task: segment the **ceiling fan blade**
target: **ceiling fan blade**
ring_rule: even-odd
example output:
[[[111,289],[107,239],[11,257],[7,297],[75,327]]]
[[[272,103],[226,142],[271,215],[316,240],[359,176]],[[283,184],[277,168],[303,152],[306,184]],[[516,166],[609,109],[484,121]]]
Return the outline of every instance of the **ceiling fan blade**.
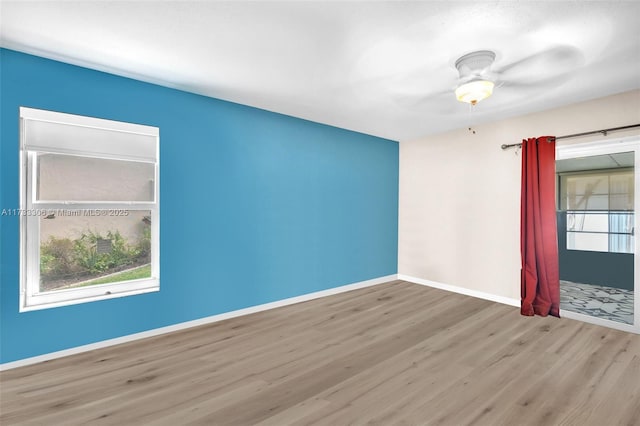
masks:
[[[481,105],[496,112],[516,107],[521,104],[535,101],[546,98],[550,92],[559,87],[571,79],[573,75],[572,71],[555,75],[533,81],[529,80],[523,81],[501,81],[497,84],[491,97],[485,101],[483,101]]]
[[[570,71],[558,73],[552,75],[539,77],[535,79],[527,79],[519,81],[505,80],[499,80],[499,83],[494,90],[511,89],[533,89],[541,91],[549,90],[560,86],[569,80],[570,80],[574,73]]]
[[[424,108],[431,105],[437,105],[446,101],[449,96],[455,98],[452,90],[447,90],[443,91],[435,92],[429,94],[403,95],[393,97],[394,101],[401,107],[410,109],[419,108]]]
[[[584,56],[580,50],[572,46],[564,45],[560,45],[544,51],[533,54],[520,60],[497,69],[496,73],[500,75],[500,80],[505,80],[521,82],[533,82],[542,80],[546,80],[552,76],[569,72],[574,70],[584,63]]]

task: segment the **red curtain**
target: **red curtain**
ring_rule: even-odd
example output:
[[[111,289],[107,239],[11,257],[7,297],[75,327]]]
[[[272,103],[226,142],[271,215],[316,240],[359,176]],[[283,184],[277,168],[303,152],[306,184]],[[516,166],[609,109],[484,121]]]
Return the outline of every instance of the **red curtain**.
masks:
[[[531,138],[522,142],[521,231],[521,258],[522,262],[521,283],[521,314],[527,316],[539,315],[544,316],[550,315],[559,317],[559,264],[557,240],[556,208],[555,197],[555,137]]]

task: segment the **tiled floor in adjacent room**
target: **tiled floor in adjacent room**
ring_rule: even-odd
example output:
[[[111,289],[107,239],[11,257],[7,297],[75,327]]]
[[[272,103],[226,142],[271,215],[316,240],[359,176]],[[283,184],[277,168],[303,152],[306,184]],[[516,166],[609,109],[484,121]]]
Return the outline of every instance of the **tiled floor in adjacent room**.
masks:
[[[614,288],[591,284],[577,283],[562,280],[560,281],[561,303],[561,309],[628,324],[633,324],[633,320],[634,298],[633,291]]]

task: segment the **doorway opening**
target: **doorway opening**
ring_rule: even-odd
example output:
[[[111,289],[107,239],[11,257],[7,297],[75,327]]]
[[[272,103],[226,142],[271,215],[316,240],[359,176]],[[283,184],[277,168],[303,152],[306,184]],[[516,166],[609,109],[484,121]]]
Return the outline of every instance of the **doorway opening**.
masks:
[[[636,171],[639,144],[637,138],[632,141],[602,142],[558,147],[556,166],[557,184],[557,205],[558,241],[560,273],[561,309],[563,315],[616,328],[638,332],[637,259],[638,238],[636,234],[639,180]]]

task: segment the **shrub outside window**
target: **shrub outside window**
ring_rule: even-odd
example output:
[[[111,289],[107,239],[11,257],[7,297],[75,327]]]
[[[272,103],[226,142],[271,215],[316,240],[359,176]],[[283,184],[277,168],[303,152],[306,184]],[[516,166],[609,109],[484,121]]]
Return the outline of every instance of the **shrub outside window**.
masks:
[[[20,216],[21,238],[21,275],[20,310],[25,311],[137,294],[159,290],[159,129],[155,127],[20,107],[20,209],[15,213]]]

